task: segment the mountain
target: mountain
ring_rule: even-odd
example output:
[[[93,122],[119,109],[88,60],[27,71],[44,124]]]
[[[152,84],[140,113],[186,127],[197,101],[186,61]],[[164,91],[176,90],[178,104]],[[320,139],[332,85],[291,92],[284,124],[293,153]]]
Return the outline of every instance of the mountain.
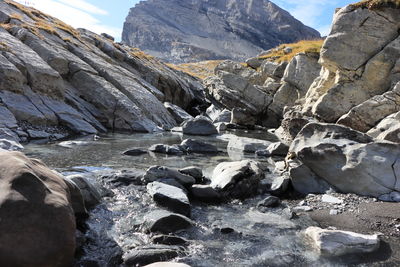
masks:
[[[320,38],[320,34],[315,30],[304,25],[287,12],[268,0],[161,0],[142,1],[130,10],[125,22],[122,37],[124,43],[139,48],[152,55],[167,61],[175,63],[217,59],[224,59],[243,60],[283,43],[289,43],[304,39],[311,39]]]

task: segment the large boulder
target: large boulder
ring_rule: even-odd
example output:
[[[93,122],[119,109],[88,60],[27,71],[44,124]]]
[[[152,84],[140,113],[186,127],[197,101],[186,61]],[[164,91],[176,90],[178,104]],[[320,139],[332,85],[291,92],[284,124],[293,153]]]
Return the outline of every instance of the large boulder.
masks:
[[[204,116],[197,116],[196,118],[185,121],[182,125],[182,131],[184,134],[191,135],[202,135],[204,136],[218,134],[218,132],[216,128],[209,119]]]
[[[250,196],[256,193],[260,182],[264,177],[265,175],[262,169],[257,162],[249,160],[244,160],[237,162],[224,162],[219,164],[214,170],[211,179],[211,187],[215,189],[223,195],[227,197],[238,198],[245,198]]]
[[[71,266],[74,257],[75,247],[75,232],[76,228],[74,212],[71,202],[70,189],[61,176],[49,169],[40,161],[28,158],[19,152],[8,152],[0,151],[0,184],[1,188],[0,197],[0,232],[0,266],[30,266],[34,267],[51,266]]]
[[[387,142],[375,142],[372,138],[367,135],[343,126],[332,124],[326,124],[310,123],[303,128],[292,143],[289,153],[294,153],[295,156],[319,177],[328,183],[334,188],[343,193],[354,193],[365,196],[380,197],[400,192],[400,184],[397,178],[400,174],[400,148],[398,144]]]

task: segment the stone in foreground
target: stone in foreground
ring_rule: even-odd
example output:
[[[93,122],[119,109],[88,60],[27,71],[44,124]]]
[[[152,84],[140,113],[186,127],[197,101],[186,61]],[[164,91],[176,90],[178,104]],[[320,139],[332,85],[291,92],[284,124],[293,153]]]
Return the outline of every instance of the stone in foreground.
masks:
[[[370,253],[376,251],[380,245],[380,240],[378,235],[365,235],[352,232],[335,230],[327,230],[317,227],[308,227],[305,232],[306,236],[311,239],[313,247],[319,251],[323,256],[331,257],[335,257],[347,255],[351,254]]]
[[[74,258],[75,246],[75,236],[76,226],[74,212],[70,193],[72,189],[64,181],[62,177],[51,170],[38,160],[28,158],[21,153],[0,151],[0,185],[1,189],[0,196],[0,266],[28,266],[32,267],[51,266],[70,266]]]
[[[189,200],[185,192],[180,188],[163,183],[158,182],[154,182],[147,185],[148,192],[152,197],[155,202],[159,205],[168,209],[172,211],[189,217],[191,209],[190,205]]]

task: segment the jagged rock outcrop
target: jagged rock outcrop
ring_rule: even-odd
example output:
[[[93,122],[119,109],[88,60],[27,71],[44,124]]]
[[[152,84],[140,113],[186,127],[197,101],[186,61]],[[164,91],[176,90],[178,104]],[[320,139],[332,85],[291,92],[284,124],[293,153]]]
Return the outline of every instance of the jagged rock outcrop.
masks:
[[[257,124],[269,127],[278,127],[283,117],[285,109],[289,109],[297,103],[297,101],[305,96],[310,86],[320,73],[321,67],[318,62],[319,54],[309,52],[297,54],[289,63],[276,63],[265,59],[258,71],[244,66],[239,63],[231,61],[225,61],[219,64],[215,70],[215,75],[204,80],[203,83],[212,102],[216,102],[230,110],[241,109],[247,125],[250,124]]]
[[[399,99],[400,63],[400,39],[399,35],[400,23],[400,14],[398,9],[394,8],[367,9],[350,5],[339,10],[335,16],[331,33],[327,38],[322,48],[320,62],[322,66],[321,74],[313,83],[306,95],[301,109],[304,114],[316,117],[326,122],[336,122],[364,132],[370,131],[382,120],[400,111]]]
[[[196,114],[195,108],[204,101],[202,87],[194,78],[171,69],[162,63],[148,56],[139,50],[115,43],[110,38],[97,35],[84,29],[76,30],[56,19],[30,8],[23,8],[16,3],[9,1],[0,1],[0,14],[2,25],[0,29],[0,97],[1,101],[0,118],[1,128],[6,128],[15,132],[17,141],[26,138],[27,129],[44,129],[52,140],[71,134],[93,134],[109,130],[150,132],[175,127],[177,122],[164,106],[162,102],[169,102]]]
[[[204,0],[149,0],[142,1],[132,8],[125,22],[122,38],[125,43],[141,49],[150,54],[171,62],[184,62],[214,59],[232,59],[241,61],[257,54],[263,50],[272,48],[280,44],[293,42],[299,40],[320,38],[320,33],[304,25],[293,17],[287,12],[268,0],[222,0],[218,1]]]

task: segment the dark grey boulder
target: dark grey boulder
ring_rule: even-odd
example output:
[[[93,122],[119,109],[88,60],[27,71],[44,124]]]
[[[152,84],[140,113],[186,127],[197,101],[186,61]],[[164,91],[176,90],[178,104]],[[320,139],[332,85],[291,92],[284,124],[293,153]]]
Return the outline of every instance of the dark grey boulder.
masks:
[[[145,231],[154,233],[156,232],[164,234],[168,234],[172,233],[189,228],[193,225],[193,222],[188,218],[182,215],[174,213],[164,210],[155,210],[145,216],[145,220],[143,226]]]
[[[132,156],[139,156],[147,153],[148,152],[144,149],[138,148],[132,148],[134,149],[130,149],[124,152],[123,151],[123,155]]]
[[[216,128],[213,124],[207,117],[203,116],[197,116],[196,118],[185,121],[182,125],[182,130],[183,134],[192,135],[199,135],[206,136],[211,135],[218,134],[218,132]]]
[[[152,242],[156,244],[173,245],[185,245],[189,242],[183,238],[177,236],[171,235],[155,235],[151,240]]]
[[[186,168],[179,169],[179,173],[180,172],[187,175],[191,176],[196,179],[196,183],[202,183],[203,181],[203,172],[201,168],[193,166],[188,166],[190,167],[184,167]]]
[[[220,202],[222,198],[221,194],[209,185],[201,185],[195,184],[197,185],[193,185],[190,189],[191,194],[194,199],[202,202],[211,203],[216,203]]]
[[[157,182],[152,182],[147,185],[147,189],[148,193],[152,196],[153,200],[160,206],[165,207],[171,211],[190,217],[191,209],[190,203],[188,198],[185,192],[180,188],[163,183]]]
[[[149,149],[150,152],[163,154],[172,155],[179,155],[183,154],[183,152],[180,148],[179,146],[175,145],[169,146],[171,145],[159,144],[154,144],[156,145],[152,145]]]
[[[257,206],[258,208],[269,207],[275,207],[279,206],[281,202],[279,198],[275,196],[269,196],[262,200],[263,201],[258,202]]]
[[[154,246],[143,247],[137,248],[129,252],[124,258],[124,265],[127,267],[131,267],[142,266],[153,263],[161,261],[170,260],[184,254],[182,250],[178,247],[159,245],[152,245]]]
[[[65,178],[68,179],[77,185],[81,192],[86,207],[88,208],[92,208],[101,202],[101,195],[97,188],[90,182],[87,178],[80,175],[70,175]]]
[[[136,185],[143,185],[144,183],[143,177],[145,173],[144,171],[136,169],[124,169],[120,170],[115,170],[103,172],[102,171],[99,175],[101,180],[102,180],[107,183],[113,187],[125,186],[133,184]]]
[[[217,147],[211,144],[206,143],[202,141],[193,139],[186,139],[180,144],[180,148],[187,153],[191,153],[208,154],[215,154],[219,152]]]
[[[180,172],[176,169],[163,166],[151,166],[146,172],[144,176],[144,181],[148,183],[160,180],[161,179],[173,179],[175,180],[184,186],[189,186],[193,185],[196,181],[192,176],[187,175]]]

